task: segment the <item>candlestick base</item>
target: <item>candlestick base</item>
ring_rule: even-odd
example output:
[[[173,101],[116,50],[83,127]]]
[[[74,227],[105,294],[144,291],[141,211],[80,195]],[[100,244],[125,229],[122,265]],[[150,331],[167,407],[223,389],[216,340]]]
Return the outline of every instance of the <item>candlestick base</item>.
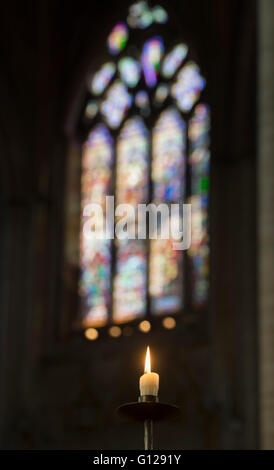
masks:
[[[117,413],[121,416],[138,422],[142,422],[146,420],[150,419],[154,421],[166,421],[175,419],[180,416],[180,410],[177,406],[160,402],[159,401],[158,397],[153,396],[149,395],[150,396],[140,396],[137,403],[135,402],[124,404],[117,408]]]
[[[178,418],[180,415],[180,410],[177,406],[159,402],[158,396],[147,395],[145,396],[140,396],[137,402],[124,404],[117,408],[117,413],[121,416],[135,421],[144,423],[144,446],[145,450],[153,450],[153,422],[158,421],[166,421]]]

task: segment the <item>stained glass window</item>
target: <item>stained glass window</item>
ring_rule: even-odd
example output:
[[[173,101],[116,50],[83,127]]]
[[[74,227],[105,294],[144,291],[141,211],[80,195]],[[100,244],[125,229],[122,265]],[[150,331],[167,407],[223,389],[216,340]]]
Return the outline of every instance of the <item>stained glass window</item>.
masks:
[[[159,5],[156,6],[150,9],[146,1],[141,1],[132,5],[129,10],[129,14],[127,20],[130,27],[134,29],[136,28],[145,29],[155,22],[162,24],[166,23],[168,19],[168,15],[165,9]]]
[[[116,55],[120,53],[125,47],[127,42],[128,36],[128,28],[126,24],[122,22],[119,22],[113,29],[108,38],[108,47],[111,54]]]
[[[95,101],[91,100],[87,103],[85,110],[85,115],[88,119],[92,119],[95,117],[99,110],[98,105]]]
[[[118,66],[122,80],[124,81],[127,86],[131,87],[135,87],[139,81],[141,73],[140,65],[139,64],[136,60],[129,57],[124,57],[119,61]]]
[[[140,240],[119,240],[117,248],[117,270],[114,279],[114,296],[113,319],[115,323],[124,323],[145,315],[146,309],[146,273],[147,269],[146,248],[145,243]]]
[[[148,199],[148,183],[149,148],[148,133],[141,119],[136,117],[127,121],[124,125],[118,138],[116,158],[117,162],[116,168],[116,204],[130,204],[135,214],[138,204],[143,203]],[[145,314],[146,302],[146,294],[147,260],[145,243],[141,240],[122,240],[118,239],[116,242],[117,249],[116,254],[116,272],[114,276],[114,296],[113,317],[114,321],[118,323],[130,320]],[[135,230],[135,216],[132,220],[127,221],[134,225],[133,230]],[[119,301],[123,296],[123,302]]]
[[[209,106],[204,103],[206,82],[183,37],[177,42],[166,28],[169,13],[160,5],[150,7],[146,1],[138,1],[130,7],[126,20],[115,24],[106,41],[104,61],[89,77],[81,124],[87,136],[83,145],[82,166],[82,215],[80,245],[80,275],[81,319],[83,326],[101,327],[107,325],[123,324],[146,317],[155,322],[164,316],[180,315],[206,309],[209,298],[209,222],[210,114]],[[178,249],[178,239],[173,231],[174,226],[181,234],[183,224],[182,203],[191,205],[191,242],[186,251]],[[149,206],[156,208],[155,227],[152,236],[147,224],[151,216]],[[146,208],[143,216],[138,215],[141,205]],[[171,212],[176,203],[181,210]],[[105,196],[112,196],[110,207]],[[139,232],[140,220],[143,225],[141,237]],[[109,214],[109,207],[113,208],[115,214]],[[166,209],[163,214],[160,209],[163,205]],[[95,202],[101,209],[94,209]],[[113,221],[113,229],[108,231]]]
[[[137,204],[145,202],[148,198],[149,166],[149,148],[148,133],[141,119],[136,117],[127,121],[124,125],[118,138],[116,158],[117,162],[116,191],[116,200],[117,204],[124,203],[130,203],[136,208]]]
[[[162,104],[167,98],[169,94],[169,86],[165,84],[159,84],[155,92],[155,104]]]
[[[182,307],[183,298],[182,297],[182,252],[175,250],[173,245],[174,241],[171,233],[168,239],[163,239],[159,238],[155,240],[151,240],[150,245],[149,286],[149,291],[151,298],[151,304],[152,314],[177,313]],[[170,230],[171,222],[170,217],[168,217],[165,222]],[[172,223],[180,224],[179,220],[175,221]]]
[[[159,37],[153,37],[147,41],[144,45],[142,54],[141,59],[145,81],[148,87],[152,87],[156,85],[159,72],[160,63],[163,53],[164,49],[163,40]]]
[[[172,88],[172,93],[177,102],[178,107],[184,112],[190,111],[193,106],[199,98],[201,92],[205,86],[205,80],[201,77],[200,73],[199,68],[195,63],[188,63],[181,69],[179,73],[176,81]]]
[[[102,66],[100,70],[96,73],[95,74],[91,82],[91,92],[95,94],[96,95],[100,95],[105,89],[108,85],[112,79],[115,73],[116,67],[114,63],[110,62],[108,62]]]
[[[186,143],[186,125],[176,109],[168,109],[160,115],[153,131],[152,144],[152,177],[153,187],[152,194],[154,202],[172,202],[177,203],[185,196],[185,165],[186,157],[185,153]],[[152,313],[160,313],[174,311],[178,311],[181,306],[182,264],[182,253],[173,249],[173,239],[171,234],[167,240],[159,239],[151,241],[149,288],[152,299]],[[170,217],[168,217],[165,222],[170,227]]]
[[[125,116],[128,109],[131,105],[132,101],[132,96],[128,93],[127,89],[123,83],[117,80],[108,90],[106,99],[102,102],[101,109],[102,113],[110,127],[114,128],[118,128],[122,121]]]
[[[137,92],[135,98],[135,102],[137,106],[138,107],[142,109],[147,108],[149,105],[149,97],[147,92],[142,90],[141,90]]]
[[[111,261],[111,245],[110,240],[86,237],[83,232],[86,221],[83,216],[81,230],[81,266],[80,289],[83,319],[85,326],[102,326],[107,323],[110,301]],[[113,162],[113,141],[105,125],[99,125],[90,133],[83,149],[82,166],[82,211],[86,211],[89,206],[94,203],[99,204],[103,207],[103,217],[101,221],[99,215],[89,212],[93,220],[89,219],[93,224],[97,224],[105,223],[105,195],[109,194],[111,182],[111,174]]]
[[[178,44],[178,45],[174,47],[170,53],[166,56],[163,62],[161,72],[162,70],[162,75],[167,78],[171,78],[175,73],[182,63],[185,58],[187,54],[188,50],[187,46],[183,44]]]
[[[153,197],[156,201],[178,202],[185,189],[184,178],[185,180],[185,150],[186,144],[185,129],[185,125],[177,110],[169,109],[162,113],[153,131],[152,150],[153,155],[152,164]]]
[[[208,106],[201,104],[195,107],[193,116],[190,122],[189,129],[190,151],[189,162],[191,170],[191,195],[188,202],[192,205],[192,242],[189,251],[192,264],[192,282],[193,286],[192,297],[192,301],[194,306],[198,307],[206,303],[208,295],[209,283],[209,232],[208,228],[209,206],[209,165],[210,161],[209,144],[210,119]]]

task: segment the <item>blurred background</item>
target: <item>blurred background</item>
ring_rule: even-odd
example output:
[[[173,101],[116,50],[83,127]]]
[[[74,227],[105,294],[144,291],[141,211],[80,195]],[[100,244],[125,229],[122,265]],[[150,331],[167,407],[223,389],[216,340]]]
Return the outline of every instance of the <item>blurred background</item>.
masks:
[[[159,2],[149,2],[145,16],[129,8],[133,2],[125,1],[29,1],[4,3],[1,7],[1,69],[0,144],[1,148],[0,365],[0,448],[5,449],[142,449],[141,425],[124,421],[115,414],[116,406],[137,399],[139,378],[143,371],[146,345],[151,345],[152,369],[160,374],[160,398],[182,407],[182,420],[156,426],[156,446],[161,449],[241,449],[274,448],[274,436],[273,213],[273,121],[274,5],[272,0],[179,0],[159,1],[166,15],[157,8]],[[149,174],[150,136],[170,102],[176,112],[168,117],[184,129],[183,120],[194,127],[182,145],[174,136],[178,146],[185,145],[188,156],[186,172],[186,196],[203,202],[203,212],[198,211],[197,222],[202,234],[194,251],[174,260],[166,247],[156,246],[157,255],[151,255],[152,247],[119,251],[119,246],[98,248],[95,261],[90,262],[90,247],[81,242],[81,206],[91,191],[122,195],[120,200],[139,200],[136,194],[123,186],[125,168],[107,167],[117,140],[121,154],[128,149],[119,133],[125,119],[139,118],[134,150],[145,166],[144,177]],[[164,53],[162,39],[167,53],[177,44],[187,44],[190,67],[185,75],[179,77],[184,48],[168,62],[171,70],[163,71]],[[149,44],[142,56],[143,77],[135,61],[117,65],[121,53],[138,59],[143,43]],[[211,153],[210,166],[194,167],[194,155],[208,155],[209,146]],[[169,187],[159,185],[159,192],[166,190],[164,201],[173,202],[174,181]],[[196,194],[191,182],[202,172],[203,185]],[[148,250],[150,254],[150,286],[144,276]],[[142,185],[151,194],[156,186],[153,176]],[[110,65],[94,82],[95,73],[106,63]],[[94,151],[92,135],[105,147]],[[168,285],[171,266],[179,272]],[[111,80],[116,80],[117,88],[107,88]],[[115,79],[112,64],[120,68]],[[153,93],[159,84],[163,85],[157,95]],[[156,37],[150,50],[149,37]],[[95,128],[100,134],[88,134]]]

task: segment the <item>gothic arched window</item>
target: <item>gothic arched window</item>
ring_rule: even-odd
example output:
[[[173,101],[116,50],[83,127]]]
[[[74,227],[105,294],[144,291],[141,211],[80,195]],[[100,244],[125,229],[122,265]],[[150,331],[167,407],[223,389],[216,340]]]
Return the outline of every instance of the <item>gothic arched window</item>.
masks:
[[[197,64],[191,58],[191,52],[184,42],[173,42],[170,35],[165,36],[165,29],[168,23],[168,14],[161,6],[149,7],[146,2],[142,1],[131,6],[126,21],[116,24],[108,36],[106,46],[108,58],[89,78],[87,95],[82,120],[87,136],[83,145],[82,164],[82,215],[90,203],[99,203],[103,209],[102,225],[107,227],[109,218],[106,196],[114,195],[115,207],[119,204],[130,204],[135,214],[138,204],[159,203],[190,203],[192,208],[191,247],[186,251],[175,251],[171,239],[148,239],[136,238],[124,239],[86,238],[83,234],[84,216],[81,228],[80,262],[81,266],[80,287],[82,323],[86,327],[100,327],[131,322],[135,320],[180,315],[186,308],[192,312],[202,309],[207,306],[209,293],[209,235],[208,231],[209,205],[209,149],[210,115],[208,105],[203,102],[203,91],[206,83]],[[135,217],[131,222],[135,230]]]

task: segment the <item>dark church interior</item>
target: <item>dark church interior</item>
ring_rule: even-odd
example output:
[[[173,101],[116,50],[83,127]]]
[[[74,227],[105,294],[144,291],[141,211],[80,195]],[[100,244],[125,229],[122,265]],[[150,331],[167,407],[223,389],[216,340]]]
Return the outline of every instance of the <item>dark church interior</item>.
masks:
[[[27,0],[1,3],[1,76],[0,137],[1,156],[0,305],[0,448],[4,450],[32,450],[143,449],[143,429],[141,424],[124,419],[115,412],[121,404],[138,400],[139,377],[143,374],[146,347],[150,346],[153,370],[160,376],[159,398],[177,406],[181,409],[180,419],[155,424],[155,449],[227,450],[274,449],[274,354],[273,277],[274,223],[273,212],[274,162],[273,158],[274,82],[272,73],[274,65],[274,0],[163,0],[139,3],[135,0],[94,1]],[[210,180],[207,229],[209,269],[206,300],[199,309],[192,306],[194,255],[182,251],[183,274],[175,286],[183,300],[175,315],[169,304],[165,314],[154,314],[164,298],[158,299],[160,273],[150,254],[150,281],[144,280],[145,297],[140,300],[138,288],[131,298],[122,282],[140,282],[141,271],[128,267],[126,279],[119,277],[119,242],[109,252],[112,260],[105,267],[110,284],[107,317],[97,324],[85,311],[87,305],[94,306],[99,287],[90,281],[95,264],[83,271],[83,247],[81,243],[81,193],[83,202],[83,176],[91,151],[92,129],[105,130],[122,154],[124,150],[120,129],[127,122],[143,123],[143,145],[152,134],[155,149],[161,137],[157,120],[166,110],[160,102],[151,111],[137,101],[137,91],[120,83],[120,99],[136,100],[126,116],[109,111],[110,93],[101,98],[95,86],[95,73],[104,63],[117,64],[123,47],[127,54],[136,54],[145,42],[161,54],[161,69],[144,61],[151,58],[142,54],[143,76],[132,58],[129,80],[137,73],[139,97],[151,100],[156,87],[148,81],[153,79],[164,82],[162,42],[164,36],[166,53],[177,43],[188,44],[189,69],[200,87],[195,96],[196,110],[210,109]],[[168,104],[182,129],[194,119],[189,103],[181,101],[183,83],[171,78],[162,87],[159,100],[169,91],[177,100],[177,110]],[[149,23],[140,26],[130,9],[140,3],[150,12],[143,18]],[[142,300],[143,311],[123,321],[114,319],[127,308],[138,309]],[[116,158],[115,179],[122,187],[123,177]],[[125,36],[116,35],[111,43],[110,33],[117,23]],[[89,298],[83,300],[84,282],[89,282]],[[92,175],[92,162],[89,173],[96,188],[98,171]],[[156,162],[154,149],[146,161]],[[154,186],[153,167],[148,192]],[[191,134],[186,153],[192,151]],[[141,90],[146,80],[148,92]],[[187,178],[192,166],[187,162]],[[165,266],[171,269],[172,258]]]

